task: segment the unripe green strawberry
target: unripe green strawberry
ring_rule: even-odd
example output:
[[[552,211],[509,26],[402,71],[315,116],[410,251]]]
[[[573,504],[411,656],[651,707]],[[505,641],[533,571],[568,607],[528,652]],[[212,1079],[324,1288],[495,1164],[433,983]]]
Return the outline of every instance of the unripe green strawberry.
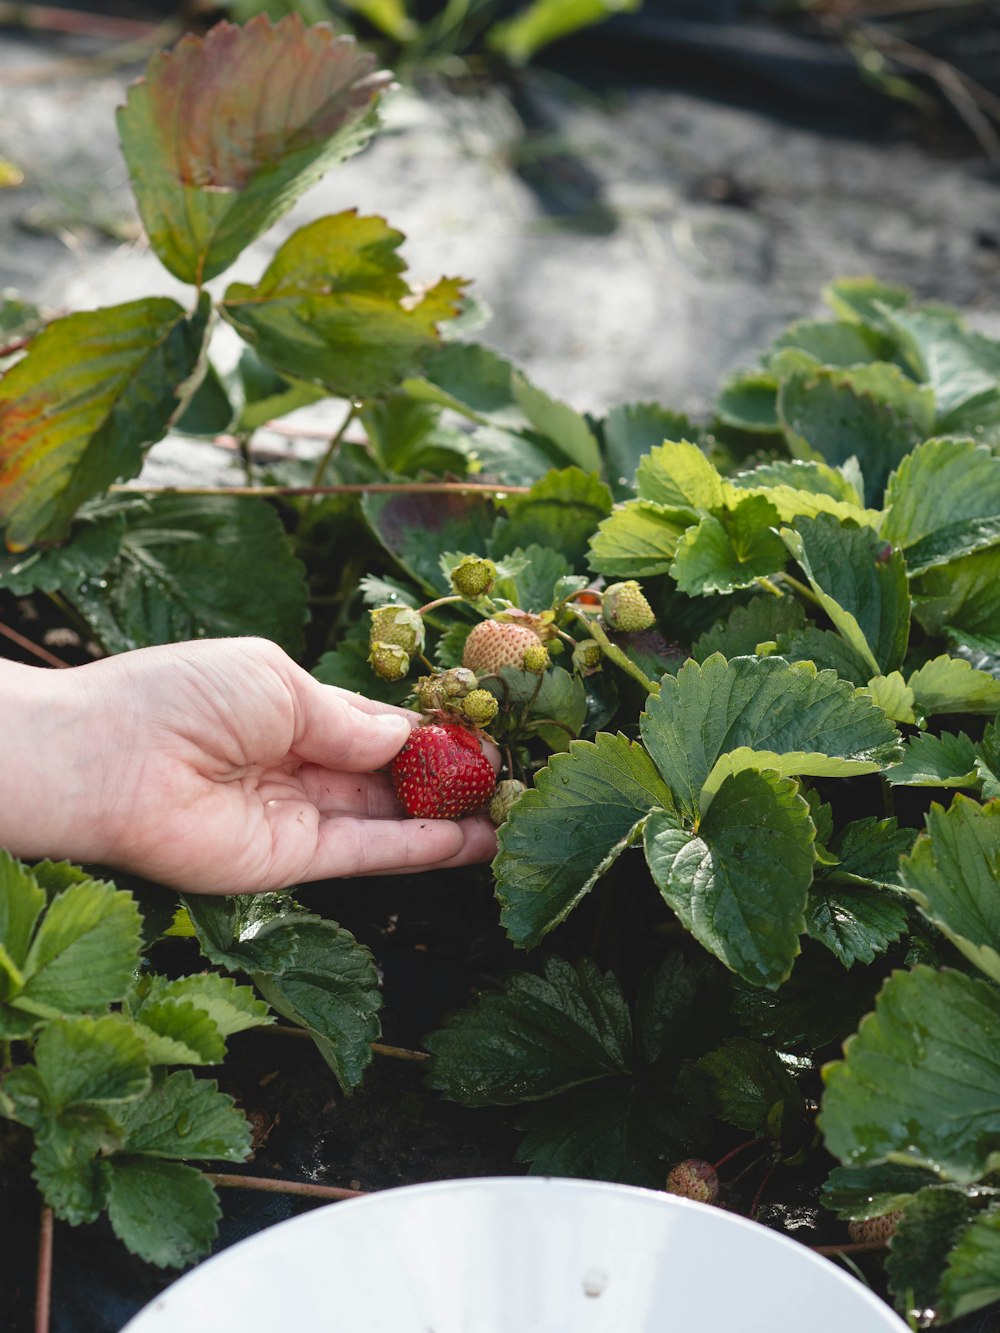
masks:
[[[506,779],[498,783],[495,793],[488,806],[488,815],[493,824],[498,826],[506,820],[515,802],[523,791],[528,790],[524,783],[514,779]]]
[[[486,727],[496,716],[499,709],[499,704],[497,700],[487,689],[474,689],[462,700],[461,709],[465,717],[477,727]]]
[[[895,1233],[897,1225],[903,1214],[903,1209],[896,1209],[877,1217],[865,1219],[853,1220],[848,1223],[848,1232],[852,1242],[886,1244]]]
[[[505,667],[516,667],[523,670],[523,661],[526,650],[534,646],[541,646],[541,641],[533,630],[523,626],[492,620],[484,620],[475,626],[467,638],[463,654],[463,665],[480,676],[497,674]]]
[[[455,592],[465,597],[474,599],[488,594],[492,588],[496,577],[496,567],[490,559],[466,555],[451,571],[451,583]]]
[[[397,644],[376,641],[371,644],[368,660],[375,674],[384,680],[394,682],[402,679],[408,672],[410,664],[410,657],[403,648]]]
[[[697,1159],[686,1159],[673,1167],[667,1176],[666,1191],[689,1199],[711,1204],[718,1198],[719,1182],[715,1168],[708,1162]]]
[[[522,659],[521,665],[524,670],[533,674],[540,675],[546,671],[551,663],[548,647],[541,643],[530,645],[525,649]]]
[[[583,675],[590,675],[601,667],[602,661],[602,653],[599,643],[593,639],[585,639],[578,642],[572,653],[572,663],[573,669]]]
[[[623,632],[639,632],[650,628],[655,622],[655,616],[637,581],[630,580],[609,585],[602,595],[602,614],[607,625],[615,630]]]
[[[381,643],[399,645],[409,656],[423,650],[425,639],[425,632],[422,617],[410,607],[389,605],[371,609],[370,644]]]
[[[456,667],[443,672],[420,678],[416,683],[415,692],[418,706],[424,713],[443,709],[455,704],[476,688],[478,683],[475,673],[463,667]]]

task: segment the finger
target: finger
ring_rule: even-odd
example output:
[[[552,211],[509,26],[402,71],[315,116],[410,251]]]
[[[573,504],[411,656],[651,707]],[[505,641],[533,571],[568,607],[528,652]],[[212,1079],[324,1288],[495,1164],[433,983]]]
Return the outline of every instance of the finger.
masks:
[[[383,767],[396,755],[410,734],[416,716],[403,710],[369,712],[348,701],[345,693],[334,692],[304,673],[298,681],[299,710],[294,743],[295,753],[305,760],[336,770],[359,773],[372,772]]]
[[[353,707],[370,714],[392,714],[406,717],[414,723],[420,721],[420,714],[416,711],[369,698],[362,694],[331,685],[323,685],[323,689],[328,691]]]
[[[486,816],[474,816],[457,822],[463,831],[463,846],[459,853],[440,862],[422,866],[395,866],[382,871],[363,872],[366,875],[389,874],[409,874],[440,870],[445,870],[492,860],[497,851],[496,828]]]
[[[317,851],[308,876],[312,879],[360,876],[423,870],[446,864],[463,865],[471,853],[484,860],[485,842],[481,826],[467,827],[473,822],[423,819],[367,820],[346,816],[338,816],[322,822],[318,832]]]

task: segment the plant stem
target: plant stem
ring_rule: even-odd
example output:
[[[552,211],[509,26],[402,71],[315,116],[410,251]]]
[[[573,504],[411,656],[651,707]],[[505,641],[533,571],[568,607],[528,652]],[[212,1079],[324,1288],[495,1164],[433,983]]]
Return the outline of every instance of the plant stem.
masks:
[[[348,411],[336,431],[330,439],[327,448],[320,459],[314,472],[312,484],[317,487],[322,485],[326,471],[344,437],[349,426],[357,416],[358,410],[358,404],[352,402]]]
[[[766,1141],[761,1139],[754,1139],[743,1142],[725,1154],[712,1165],[717,1170],[741,1153],[750,1148],[762,1145]]]
[[[428,1053],[375,1042],[370,1044],[372,1051],[376,1054],[385,1057],[414,1062],[421,1062],[429,1058]],[[258,1028],[256,1031],[280,1036],[311,1040],[311,1034],[307,1029],[288,1025],[276,1024]]]
[[[607,636],[596,618],[590,618],[570,606],[566,607],[569,612],[588,628],[590,634],[599,644],[604,654],[620,668],[640,683],[648,694],[659,695],[660,685],[654,682],[615,644]]]
[[[453,595],[443,596],[434,600],[417,609],[417,614],[422,615],[441,606],[461,602],[465,600],[463,596],[457,594]]]
[[[820,607],[821,603],[820,600],[810,587],[800,581],[788,573],[783,572],[777,576],[792,589],[809,602]]]
[[[834,1245],[811,1245],[807,1247],[815,1253],[831,1256],[842,1254],[869,1252],[885,1248],[888,1241],[865,1241],[863,1242],[850,1242]]]
[[[35,643],[12,628],[0,622],[0,634],[6,637],[26,651],[55,668],[68,668],[70,664],[60,659],[43,647]]]
[[[183,487],[171,486],[155,487],[116,483],[108,487],[111,493],[123,492],[142,495],[282,497],[304,497],[312,495],[375,494],[478,494],[501,495],[526,494],[530,487],[463,482],[390,482],[379,483],[291,486],[268,485],[250,486],[205,486]]]
[[[49,1333],[50,1323],[53,1243],[54,1219],[52,1209],[47,1204],[42,1207],[39,1235],[34,1333]]]
[[[245,1176],[232,1174],[205,1172],[204,1177],[218,1187],[252,1190],[310,1197],[331,1200],[341,1200],[358,1197],[364,1197],[368,1192],[306,1182],[290,1181],[265,1177]]]

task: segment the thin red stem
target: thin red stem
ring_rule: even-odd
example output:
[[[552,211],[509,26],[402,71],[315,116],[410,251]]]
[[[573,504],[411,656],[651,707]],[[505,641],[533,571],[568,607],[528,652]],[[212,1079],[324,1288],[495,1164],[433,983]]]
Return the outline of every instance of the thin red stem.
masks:
[[[10,627],[0,622],[0,634],[6,637],[23,649],[55,668],[68,668],[70,664],[60,659],[43,647],[34,642]]]
[[[262,1177],[206,1172],[204,1176],[216,1186],[310,1197],[331,1200],[341,1200],[358,1197],[363,1197],[369,1192],[310,1183]]]
[[[749,1148],[762,1145],[766,1140],[754,1139],[742,1143],[725,1154],[713,1164],[715,1171]]]
[[[50,1323],[54,1221],[52,1209],[44,1204],[41,1214],[39,1234],[38,1259],[34,1333],[49,1333]]]
[[[878,1241],[852,1242],[835,1245],[811,1245],[807,1247],[815,1253],[830,1256],[842,1254],[869,1252],[885,1248],[888,1242],[884,1240]]]

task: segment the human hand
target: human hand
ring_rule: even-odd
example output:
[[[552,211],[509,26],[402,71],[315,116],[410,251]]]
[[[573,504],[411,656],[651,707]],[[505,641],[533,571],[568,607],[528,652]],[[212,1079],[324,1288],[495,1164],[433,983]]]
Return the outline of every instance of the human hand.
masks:
[[[192,893],[262,892],[316,879],[448,868],[491,858],[496,834],[485,815],[455,821],[407,818],[383,769],[399,750],[419,716],[318,682],[267,640],[246,638],[199,641],[133,651],[60,673],[19,667],[18,688],[43,709],[20,710],[36,724],[24,738],[24,764],[14,766],[19,789],[0,813],[0,844],[20,856],[61,856],[116,866]]]

